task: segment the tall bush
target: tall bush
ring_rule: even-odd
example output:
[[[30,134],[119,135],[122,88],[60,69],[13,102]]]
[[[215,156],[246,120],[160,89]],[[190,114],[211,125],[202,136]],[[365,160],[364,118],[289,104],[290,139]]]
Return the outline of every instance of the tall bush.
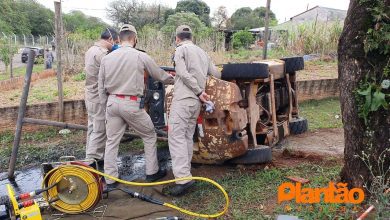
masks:
[[[250,32],[243,30],[241,31],[239,31],[233,35],[233,45],[234,49],[245,48],[249,48],[250,45],[254,43],[254,39],[255,40],[253,36]]]

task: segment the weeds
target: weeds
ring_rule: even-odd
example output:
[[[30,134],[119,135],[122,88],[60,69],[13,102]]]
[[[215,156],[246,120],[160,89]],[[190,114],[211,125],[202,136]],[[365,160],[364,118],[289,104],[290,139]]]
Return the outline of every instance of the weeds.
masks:
[[[227,191],[231,199],[231,205],[229,211],[225,217],[227,219],[274,219],[275,215],[283,214],[296,215],[303,219],[336,219],[349,218],[356,213],[353,206],[345,205],[326,204],[322,203],[315,205],[296,205],[294,201],[280,204],[277,204],[277,187],[288,180],[284,178],[293,175],[311,179],[307,187],[323,187],[329,184],[329,182],[338,180],[341,166],[337,164],[331,166],[325,165],[303,164],[299,166],[291,168],[275,168],[267,170],[260,170],[252,174],[247,172],[241,173],[239,169],[226,174],[223,178],[217,180]],[[221,210],[223,202],[223,198],[221,194],[207,183],[200,182],[196,184],[196,189],[185,197],[181,197],[176,201],[180,206],[192,208],[196,206],[196,210],[202,210],[203,213],[212,213]]]
[[[79,82],[80,81],[84,81],[86,79],[86,75],[85,72],[82,72],[78,74],[74,76],[73,75],[73,80]]]
[[[365,181],[364,187],[370,194],[369,204],[374,206],[376,210],[376,219],[382,219],[390,216],[390,166],[386,168],[386,162],[389,158],[390,153],[390,149],[387,149],[381,153],[378,158],[374,163],[372,160],[372,156],[363,151],[362,156],[356,155],[359,159],[361,159],[369,170],[370,174],[371,183],[369,184]]]
[[[323,55],[331,55],[333,56],[337,54],[338,40],[341,34],[342,30],[342,22],[327,22],[326,23],[314,22],[306,23],[298,25],[293,25],[287,28],[289,30],[280,35],[277,43],[279,48],[284,51],[289,51],[291,55],[319,54]]]

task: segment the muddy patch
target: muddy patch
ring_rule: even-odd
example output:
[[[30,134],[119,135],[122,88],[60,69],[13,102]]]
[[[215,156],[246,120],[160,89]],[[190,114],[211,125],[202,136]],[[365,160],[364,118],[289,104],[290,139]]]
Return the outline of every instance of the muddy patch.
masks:
[[[14,188],[17,194],[33,191],[41,188],[42,176],[40,167],[34,167],[29,169],[17,171],[15,174],[16,176],[15,181],[11,181],[7,179],[7,172],[0,173],[0,195],[7,195],[6,185],[11,184]],[[144,154],[135,154],[133,155],[128,155],[118,158],[119,171],[122,179],[129,181],[133,181],[137,179],[145,179],[145,159]],[[158,150],[158,154],[159,162],[160,167],[170,170],[171,168],[171,162],[170,158],[169,149],[163,148]]]

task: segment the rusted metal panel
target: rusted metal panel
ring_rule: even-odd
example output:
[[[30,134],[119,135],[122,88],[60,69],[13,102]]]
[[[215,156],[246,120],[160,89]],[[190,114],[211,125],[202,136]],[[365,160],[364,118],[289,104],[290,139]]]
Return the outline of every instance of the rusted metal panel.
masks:
[[[239,107],[238,102],[242,100],[241,94],[237,85],[233,83],[210,77],[207,82],[206,92],[215,105],[215,110],[212,114],[201,111],[204,133],[204,137],[198,137],[198,142],[193,155],[193,162],[210,164],[221,163],[229,159],[245,154],[248,148],[248,137],[245,130],[247,123],[247,115],[246,110]]]

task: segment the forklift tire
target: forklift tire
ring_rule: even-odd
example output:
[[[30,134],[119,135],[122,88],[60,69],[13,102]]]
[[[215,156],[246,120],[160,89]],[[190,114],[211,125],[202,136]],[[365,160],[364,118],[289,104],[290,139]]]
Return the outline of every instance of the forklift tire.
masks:
[[[294,118],[289,124],[290,134],[295,134],[293,135],[305,133],[308,129],[308,123],[307,119],[299,117],[300,118]]]
[[[256,164],[267,163],[272,161],[272,152],[270,146],[260,145],[253,149],[248,149],[246,153],[242,156],[229,160],[229,163],[236,164]]]
[[[221,79],[226,80],[237,80],[241,79],[248,80],[261,79],[268,78],[269,76],[269,68],[267,64],[257,63],[234,63],[232,64],[225,64],[224,63],[222,72]]]
[[[304,68],[304,61],[303,57],[288,57],[286,58],[282,58],[281,61],[282,59],[285,63],[285,72],[288,73],[295,73],[296,71],[303,70]]]

